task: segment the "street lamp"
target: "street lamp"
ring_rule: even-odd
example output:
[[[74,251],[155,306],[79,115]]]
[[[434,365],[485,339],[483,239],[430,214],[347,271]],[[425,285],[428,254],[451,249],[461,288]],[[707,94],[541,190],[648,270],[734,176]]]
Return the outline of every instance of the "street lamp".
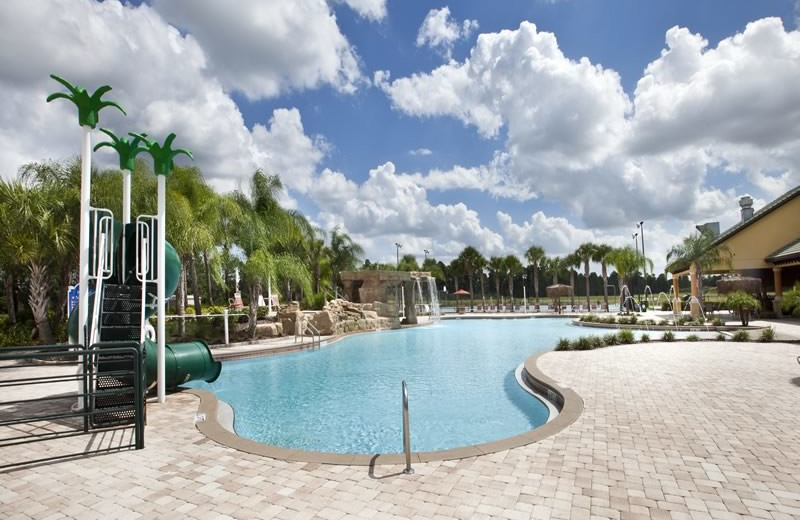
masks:
[[[430,251],[426,249],[424,249],[424,258],[426,262],[428,255],[429,253],[430,255]]]
[[[643,270],[645,286],[645,293],[644,295],[647,299],[646,287],[647,289],[647,261],[645,255],[644,234],[643,227],[644,221],[640,221],[637,226],[640,231],[641,237],[642,247],[641,252],[642,250]]]
[[[402,247],[402,245],[398,243],[395,243],[396,249],[397,267],[399,271],[399,251]]]
[[[632,236],[634,240],[637,258],[638,258],[639,253],[638,244],[638,239],[639,233],[636,233],[632,235]],[[638,286],[639,285],[634,283],[636,273],[633,273],[633,278],[630,282],[634,284],[635,290]],[[628,289],[630,294],[630,286]],[[638,289],[637,291],[637,297],[638,295]],[[624,295],[620,296],[624,298]],[[638,273],[638,268],[637,271]]]

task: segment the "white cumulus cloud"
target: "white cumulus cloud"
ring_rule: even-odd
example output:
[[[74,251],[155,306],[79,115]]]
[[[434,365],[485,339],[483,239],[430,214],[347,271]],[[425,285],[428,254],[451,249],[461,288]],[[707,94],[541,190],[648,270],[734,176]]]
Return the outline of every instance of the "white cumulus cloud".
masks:
[[[437,50],[449,60],[451,56],[454,44],[457,40],[469,38],[479,27],[478,21],[467,19],[460,23],[450,17],[450,8],[446,6],[439,9],[432,9],[428,12],[419,29],[416,41],[418,47],[427,46]]]

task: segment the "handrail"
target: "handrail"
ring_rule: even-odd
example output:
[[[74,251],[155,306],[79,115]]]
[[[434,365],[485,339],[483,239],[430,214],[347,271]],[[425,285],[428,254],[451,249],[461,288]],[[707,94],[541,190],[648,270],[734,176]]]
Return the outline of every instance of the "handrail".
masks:
[[[410,428],[409,419],[409,412],[408,393],[406,381],[402,380],[402,395],[403,417],[403,440],[406,464],[406,466],[402,473],[406,474],[414,474],[414,470],[411,466]]]
[[[317,338],[317,347],[321,349],[321,334],[319,330],[311,323],[307,321],[306,322],[306,327],[312,331],[312,348],[313,346],[314,342],[313,340],[315,334]]]

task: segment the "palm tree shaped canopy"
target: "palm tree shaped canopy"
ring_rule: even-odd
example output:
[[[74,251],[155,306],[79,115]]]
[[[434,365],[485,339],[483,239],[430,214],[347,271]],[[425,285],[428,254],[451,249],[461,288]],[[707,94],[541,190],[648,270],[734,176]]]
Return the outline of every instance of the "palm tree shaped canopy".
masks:
[[[172,144],[176,137],[176,134],[172,133],[166,138],[163,145],[158,144],[155,140],[150,140],[144,134],[130,133],[131,136],[142,140],[145,144],[147,152],[152,156],[154,163],[154,171],[156,175],[160,175],[169,176],[173,167],[173,158],[180,154],[184,154],[193,159],[192,153],[185,149],[172,149]]]
[[[57,75],[51,74],[50,77],[66,87],[69,93],[59,92],[50,94],[45,101],[50,102],[56,99],[67,99],[76,105],[78,109],[79,126],[87,126],[94,129],[99,121],[99,113],[103,108],[111,106],[119,109],[122,113],[127,115],[124,109],[114,101],[102,100],[102,96],[113,88],[107,85],[99,87],[91,96],[85,88],[74,86],[67,81]]]
[[[126,137],[119,138],[111,131],[102,127],[100,131],[104,133],[110,137],[111,141],[107,141],[99,143],[94,147],[94,152],[103,147],[109,147],[117,151],[119,158],[119,166],[121,170],[133,170],[135,166],[135,158],[139,153],[148,151],[146,147],[139,146],[147,134],[137,134],[130,142]]]

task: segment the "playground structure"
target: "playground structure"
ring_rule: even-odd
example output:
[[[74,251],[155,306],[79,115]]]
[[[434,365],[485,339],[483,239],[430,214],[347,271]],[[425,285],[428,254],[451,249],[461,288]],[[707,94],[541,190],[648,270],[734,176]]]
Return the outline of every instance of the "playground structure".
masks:
[[[142,134],[131,133],[132,140],[117,137],[111,130],[101,129],[112,141],[97,144],[94,150],[107,146],[117,151],[123,176],[122,221],[115,220],[111,211],[90,206],[91,176],[92,131],[99,122],[99,113],[103,108],[114,107],[125,113],[121,105],[101,98],[112,87],[102,86],[90,96],[85,89],[73,85],[53,74],[53,79],[65,86],[70,93],[59,92],[51,95],[46,100],[66,99],[77,105],[79,123],[82,129],[79,261],[79,285],[78,312],[71,314],[68,326],[70,342],[86,349],[112,347],[119,342],[138,342],[144,346],[146,387],[157,386],[158,402],[164,402],[166,390],[195,379],[213,382],[221,372],[221,363],[214,361],[207,344],[201,341],[166,345],[165,300],[174,293],[180,278],[180,259],[176,251],[165,239],[166,217],[166,179],[172,171],[174,157],[179,154],[191,155],[190,151],[171,148],[176,134],[170,134],[162,145]],[[131,222],[131,174],[137,153],[146,152],[152,156],[157,180],[157,215],[141,215]],[[157,312],[156,343],[147,335],[148,320]]]

